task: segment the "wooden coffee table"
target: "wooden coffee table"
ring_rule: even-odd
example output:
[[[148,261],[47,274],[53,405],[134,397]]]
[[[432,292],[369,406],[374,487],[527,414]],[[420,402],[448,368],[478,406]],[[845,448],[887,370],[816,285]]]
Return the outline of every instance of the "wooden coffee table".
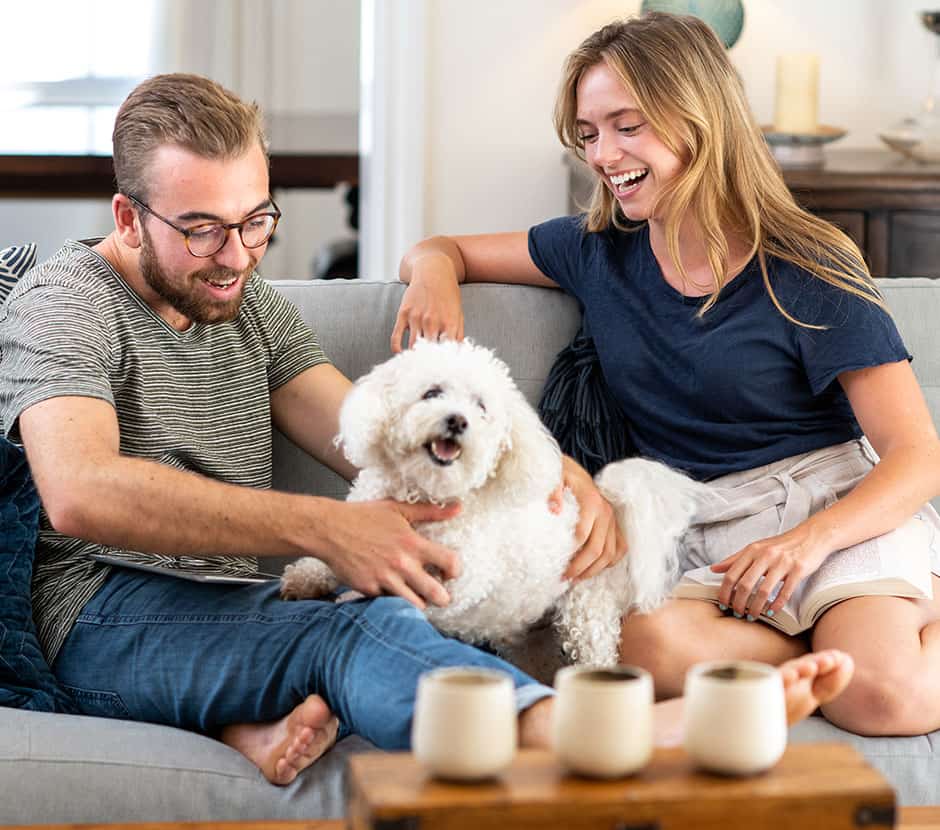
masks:
[[[650,764],[633,777],[611,781],[591,781],[570,776],[550,752],[521,751],[511,767],[496,780],[472,785],[435,781],[409,753],[375,753],[353,756],[349,761],[347,823],[352,830],[411,828],[423,830],[475,830],[480,827],[551,830],[589,830],[615,828],[626,830],[752,830],[756,828],[792,828],[796,830],[827,830],[890,827],[897,821],[894,790],[860,753],[846,744],[793,744],[769,773],[750,777],[716,776],[699,771],[682,749],[657,749]],[[923,822],[929,815],[912,815]]]
[[[347,824],[342,820],[311,820],[309,821],[260,821],[238,822],[189,822],[167,823],[117,824],[73,824],[51,825],[3,826],[3,830],[345,830]],[[899,821],[896,826],[901,830],[940,830],[940,806],[924,806],[920,807],[902,807],[899,811]]]
[[[920,807],[902,807],[899,812],[899,822],[898,827],[910,830],[940,830],[940,806],[924,806]]]

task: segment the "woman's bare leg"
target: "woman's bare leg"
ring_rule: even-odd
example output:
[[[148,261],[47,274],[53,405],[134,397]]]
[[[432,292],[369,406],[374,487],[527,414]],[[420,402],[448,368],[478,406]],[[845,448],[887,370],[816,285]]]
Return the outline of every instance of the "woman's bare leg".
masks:
[[[806,654],[785,662],[779,667],[784,687],[788,723],[792,725],[808,716],[819,707],[828,704],[839,696],[849,684],[854,668],[852,658],[847,654],[834,649]],[[658,746],[676,746],[682,741],[683,698],[676,698],[658,703],[654,706],[655,741]]]
[[[669,601],[650,614],[632,614],[622,621],[620,658],[622,663],[636,665],[646,669],[653,675],[657,700],[671,699],[682,695],[686,671],[695,663],[719,659],[750,659],[777,665],[804,654],[808,648],[801,638],[790,637],[759,621],[750,622],[725,615],[711,602],[679,599]]]
[[[913,600],[894,597],[860,597],[845,601],[833,607],[819,620],[814,630],[813,641],[814,648],[839,648],[853,655],[856,668],[854,677],[843,695],[822,707],[823,714],[833,723],[849,731],[864,735],[910,735],[925,734],[940,728],[940,580],[933,576],[933,600]]]

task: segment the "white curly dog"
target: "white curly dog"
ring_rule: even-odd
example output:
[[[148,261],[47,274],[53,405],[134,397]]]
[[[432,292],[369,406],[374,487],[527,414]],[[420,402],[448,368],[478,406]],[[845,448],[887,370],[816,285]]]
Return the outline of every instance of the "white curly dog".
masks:
[[[567,661],[604,666],[617,664],[622,615],[652,610],[666,598],[678,575],[678,543],[707,487],[657,462],[635,458],[609,464],[596,475],[596,485],[613,506],[629,548],[625,558],[588,580],[573,583],[562,578],[574,552],[578,506],[571,492],[565,489],[561,512],[552,514],[547,501],[562,477],[560,449],[512,380],[507,366],[489,350],[471,342],[422,342],[379,365],[357,382],[341,408],[339,437],[349,461],[361,470],[347,498],[358,501],[389,498],[406,502],[462,503],[461,513],[448,520],[418,525],[421,534],[457,552],[463,564],[460,576],[444,583],[452,599],[448,607],[428,607],[427,618],[446,635],[511,652],[528,631],[550,615]],[[336,579],[325,563],[309,556],[284,569],[281,594],[288,599],[323,596],[336,588]]]

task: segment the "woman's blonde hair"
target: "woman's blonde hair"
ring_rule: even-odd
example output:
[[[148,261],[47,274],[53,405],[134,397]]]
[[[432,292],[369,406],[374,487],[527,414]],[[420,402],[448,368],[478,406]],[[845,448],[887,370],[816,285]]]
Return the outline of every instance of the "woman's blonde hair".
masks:
[[[244,154],[257,143],[267,155],[267,144],[258,105],[243,100],[216,82],[198,75],[174,73],[154,76],[144,81],[135,88],[119,108],[112,134],[114,171],[118,191],[146,201],[149,197],[149,168],[152,155],[158,147],[171,144],[180,146],[202,157],[212,159],[232,159]]]
[[[823,280],[886,308],[856,244],[838,229],[799,207],[788,189],[749,108],[743,86],[716,34],[699,18],[659,13],[650,14],[610,24],[590,36],[568,57],[555,107],[554,123],[561,142],[584,160],[585,156],[577,119],[577,88],[584,71],[602,62],[620,78],[658,138],[684,163],[684,170],[663,187],[654,209],[663,218],[668,249],[684,280],[688,278],[679,255],[679,230],[685,217],[694,217],[702,233],[715,287],[702,308],[703,313],[716,302],[728,271],[729,250],[726,232],[730,232],[750,242],[749,260],[757,255],[767,290],[776,307],[791,321],[803,325],[781,306],[767,273],[766,256],[771,255],[791,262]],[[612,225],[627,230],[614,195],[598,177],[586,219],[586,229],[595,233]]]

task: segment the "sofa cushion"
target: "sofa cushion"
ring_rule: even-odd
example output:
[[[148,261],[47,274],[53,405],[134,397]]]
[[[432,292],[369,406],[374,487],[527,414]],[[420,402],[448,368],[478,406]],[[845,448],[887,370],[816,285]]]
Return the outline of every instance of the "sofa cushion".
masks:
[[[272,820],[337,818],[344,814],[344,768],[351,753],[374,750],[373,746],[358,736],[347,737],[286,787],[273,786],[241,753],[212,738],[166,726],[113,719],[0,709],[0,825],[119,823],[198,821]]]
[[[23,451],[4,438],[0,438],[0,706],[46,711],[77,712],[75,705],[56,681],[42,654],[32,616],[31,581],[39,512],[39,501]]]
[[[0,305],[4,301],[19,278],[36,263],[36,245],[32,243],[10,246],[0,251]]]
[[[918,736],[904,737],[864,737],[847,732],[833,725],[820,716],[813,716],[791,727],[789,738],[791,743],[823,742],[836,742],[849,744],[863,754],[871,765],[880,771],[895,789],[898,803],[902,805],[937,804],[940,797],[940,753],[936,750],[940,742],[940,731]]]

